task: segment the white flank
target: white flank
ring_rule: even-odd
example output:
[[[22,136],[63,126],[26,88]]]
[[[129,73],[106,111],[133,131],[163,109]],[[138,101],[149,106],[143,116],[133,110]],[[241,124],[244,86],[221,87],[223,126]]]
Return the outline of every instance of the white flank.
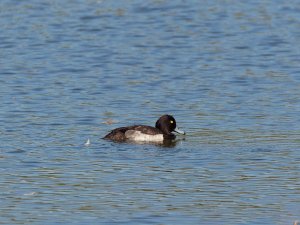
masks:
[[[125,132],[125,134],[126,138],[133,141],[150,142],[162,142],[163,140],[163,134],[159,134],[155,135],[143,134],[141,131],[129,130]]]

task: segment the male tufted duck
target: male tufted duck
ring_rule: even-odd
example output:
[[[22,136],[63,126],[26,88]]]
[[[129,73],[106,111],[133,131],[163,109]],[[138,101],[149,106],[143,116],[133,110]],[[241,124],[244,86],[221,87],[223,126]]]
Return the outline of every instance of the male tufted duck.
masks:
[[[155,127],[148,126],[142,125],[137,125],[117,128],[113,130],[103,138],[121,142],[124,141],[150,142],[161,142],[165,140],[171,140],[176,138],[176,136],[170,132],[174,131],[181,134],[185,134],[185,132],[179,130],[176,126],[176,122],[173,116],[169,115],[162,115],[157,121]]]

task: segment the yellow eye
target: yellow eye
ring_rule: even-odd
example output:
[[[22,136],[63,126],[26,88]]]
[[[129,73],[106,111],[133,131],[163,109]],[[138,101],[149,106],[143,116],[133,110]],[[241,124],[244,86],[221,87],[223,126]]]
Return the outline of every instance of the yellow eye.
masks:
[[[175,122],[172,120],[170,120],[170,123],[173,124]]]

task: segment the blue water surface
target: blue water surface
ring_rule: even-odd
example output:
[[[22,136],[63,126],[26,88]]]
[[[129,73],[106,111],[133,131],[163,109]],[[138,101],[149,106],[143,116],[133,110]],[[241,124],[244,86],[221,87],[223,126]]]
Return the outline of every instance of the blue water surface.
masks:
[[[300,97],[300,71],[299,67],[300,51],[300,3],[294,0],[278,1],[249,1],[217,0],[208,1],[160,0],[145,1],[139,0],[112,1],[104,0],[26,0],[1,0],[0,5],[0,181],[0,224],[7,224],[189,224],[286,225],[300,219]],[[158,117],[166,113],[174,115],[178,126],[186,131],[186,136],[178,136],[177,141],[168,146],[147,144],[115,143],[101,139],[107,132],[116,127],[135,124],[154,125]],[[88,146],[83,145],[88,138],[92,143]]]

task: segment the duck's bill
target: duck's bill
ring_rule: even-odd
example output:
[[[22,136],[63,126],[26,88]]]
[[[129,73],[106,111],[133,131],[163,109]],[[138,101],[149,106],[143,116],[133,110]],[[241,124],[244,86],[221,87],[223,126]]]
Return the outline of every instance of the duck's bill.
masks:
[[[176,127],[174,130],[175,132],[181,134],[185,135],[185,132],[181,130]]]

